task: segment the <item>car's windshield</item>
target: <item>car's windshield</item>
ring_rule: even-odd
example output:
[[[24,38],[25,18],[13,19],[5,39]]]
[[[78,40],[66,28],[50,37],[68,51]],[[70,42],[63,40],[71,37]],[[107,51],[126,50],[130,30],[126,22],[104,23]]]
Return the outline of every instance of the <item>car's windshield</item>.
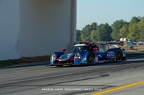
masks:
[[[88,46],[75,46],[69,51],[72,52],[76,52],[87,51],[88,50]]]

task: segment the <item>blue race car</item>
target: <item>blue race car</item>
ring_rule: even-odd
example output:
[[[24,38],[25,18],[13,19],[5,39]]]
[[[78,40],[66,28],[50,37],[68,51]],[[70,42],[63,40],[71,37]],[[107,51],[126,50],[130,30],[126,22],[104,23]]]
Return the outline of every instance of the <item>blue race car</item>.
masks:
[[[122,44],[120,43],[92,43],[86,42],[82,42],[78,44],[75,44],[71,50],[69,52],[65,53],[66,49],[62,49],[62,52],[53,52],[55,53],[51,55],[50,61],[50,65],[52,66],[56,66],[71,65],[88,65],[97,64],[105,62],[114,62],[114,61],[118,62],[124,60],[126,60],[126,56],[125,51],[126,50],[122,49],[116,45],[114,44]]]

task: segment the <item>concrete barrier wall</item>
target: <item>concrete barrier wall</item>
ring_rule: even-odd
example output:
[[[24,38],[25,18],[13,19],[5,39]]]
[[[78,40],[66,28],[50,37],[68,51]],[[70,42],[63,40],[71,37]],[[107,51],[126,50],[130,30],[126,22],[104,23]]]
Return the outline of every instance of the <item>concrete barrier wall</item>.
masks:
[[[16,48],[19,32],[19,27],[20,23],[19,25],[20,20],[19,11],[19,0],[0,0],[0,60],[12,59],[19,58],[19,54]]]
[[[2,17],[0,14],[0,60],[11,59],[23,57],[28,57],[39,56],[50,55],[55,51],[61,51],[61,48],[69,48],[70,44],[70,36],[74,36],[75,35],[70,35],[71,33],[70,31],[75,32],[75,29],[71,29],[71,28],[75,28],[75,24],[74,27],[71,27],[71,15],[75,16],[77,14],[71,14],[71,0],[0,0],[0,13],[3,13]]]

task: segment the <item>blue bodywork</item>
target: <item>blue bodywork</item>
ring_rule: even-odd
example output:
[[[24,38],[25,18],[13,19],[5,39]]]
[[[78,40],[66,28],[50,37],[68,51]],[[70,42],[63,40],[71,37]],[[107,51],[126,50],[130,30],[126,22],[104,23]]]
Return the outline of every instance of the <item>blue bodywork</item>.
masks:
[[[89,46],[86,45],[82,46],[74,46],[71,50],[71,51],[67,53],[61,52],[53,52],[55,53],[51,56],[50,65],[89,65],[91,61],[92,64],[98,64],[102,62],[106,62],[117,61],[116,58],[117,60],[117,56],[118,52],[117,54],[118,50],[120,52],[122,56],[122,60],[126,59],[125,50],[123,50],[119,48],[115,48],[109,49],[105,51],[95,50],[90,49]],[[78,50],[77,47],[85,47],[85,49],[83,50]],[[89,59],[90,61],[90,62],[88,61]],[[91,57],[88,57],[89,56]]]

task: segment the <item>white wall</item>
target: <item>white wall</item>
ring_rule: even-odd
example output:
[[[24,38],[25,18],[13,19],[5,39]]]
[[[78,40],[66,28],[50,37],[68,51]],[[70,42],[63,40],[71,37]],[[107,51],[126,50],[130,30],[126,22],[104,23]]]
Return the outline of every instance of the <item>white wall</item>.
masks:
[[[19,41],[20,39],[20,45],[19,49],[21,57],[24,56],[34,56],[49,55],[53,53],[55,51],[61,51],[61,48],[66,47],[66,49],[69,45],[70,39],[69,41],[70,35],[70,0],[20,0],[20,24],[20,36]]]
[[[19,55],[17,50],[16,49],[17,41],[19,33],[19,4],[18,0],[0,0],[0,60],[11,59],[19,58]]]
[[[75,25],[71,25],[76,23],[75,22],[76,13],[71,15],[71,0],[0,0],[0,56],[0,60],[10,59],[24,57],[41,56],[46,55],[50,55],[55,51],[61,51],[61,48],[66,47],[64,48],[68,48],[72,42],[74,36],[75,35],[71,35],[69,34],[74,34],[76,28],[75,28]],[[74,13],[76,9],[74,7]],[[69,36],[73,36],[71,39]],[[74,29],[70,29],[74,27]],[[74,19],[73,24],[72,22]]]

